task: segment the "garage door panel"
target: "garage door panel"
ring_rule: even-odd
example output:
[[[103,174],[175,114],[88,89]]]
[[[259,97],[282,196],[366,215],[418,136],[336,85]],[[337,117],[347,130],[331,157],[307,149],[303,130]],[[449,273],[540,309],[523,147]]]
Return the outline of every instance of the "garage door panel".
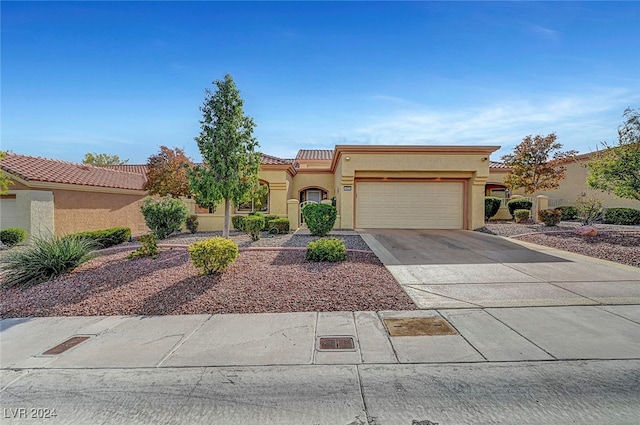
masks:
[[[464,186],[462,182],[361,182],[357,184],[356,213],[356,226],[360,228],[405,228],[456,229],[463,228],[464,202],[463,198]]]

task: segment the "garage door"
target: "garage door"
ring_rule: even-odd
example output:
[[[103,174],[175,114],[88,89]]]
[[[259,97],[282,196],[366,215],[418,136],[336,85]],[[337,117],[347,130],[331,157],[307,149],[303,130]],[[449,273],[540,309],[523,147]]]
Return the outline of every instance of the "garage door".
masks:
[[[460,229],[464,227],[464,187],[463,182],[430,182],[358,182],[356,186],[356,228],[363,228],[442,229]]]
[[[13,227],[17,227],[17,215],[16,198],[4,198],[0,200],[0,228],[3,229]]]

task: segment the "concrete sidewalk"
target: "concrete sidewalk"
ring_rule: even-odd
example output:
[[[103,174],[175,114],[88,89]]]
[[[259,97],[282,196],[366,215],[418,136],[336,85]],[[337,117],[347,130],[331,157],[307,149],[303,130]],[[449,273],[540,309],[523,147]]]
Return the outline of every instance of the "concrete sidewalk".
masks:
[[[374,312],[348,312],[224,315],[208,315],[145,317],[67,317],[4,319],[0,321],[0,361],[2,369],[75,368],[155,368],[213,366],[333,365],[543,361],[582,359],[640,359],[640,305],[621,306],[581,306],[430,310]],[[453,328],[452,335],[390,336],[384,320],[396,318],[428,318],[443,317]],[[352,339],[353,349],[327,349],[319,344],[319,339],[333,337]],[[42,354],[74,336],[89,336],[87,340],[57,355]]]

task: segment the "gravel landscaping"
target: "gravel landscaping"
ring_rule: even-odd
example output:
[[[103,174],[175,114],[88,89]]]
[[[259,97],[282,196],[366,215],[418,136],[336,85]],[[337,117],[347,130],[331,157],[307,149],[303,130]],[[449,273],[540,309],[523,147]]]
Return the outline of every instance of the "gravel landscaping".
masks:
[[[305,250],[280,250],[242,251],[234,264],[221,274],[201,276],[193,266],[185,248],[163,248],[156,260],[146,258],[126,260],[127,250],[116,251],[94,259],[67,275],[29,288],[9,288],[0,290],[0,317],[113,315],[151,315],[284,312],[311,311],[356,311],[413,310],[415,306],[374,254],[369,252],[349,252],[347,261],[339,263],[313,263],[305,261]],[[242,247],[268,246],[304,247],[308,241],[318,238],[302,235],[282,235],[253,242],[247,235],[235,234],[231,237]],[[187,244],[216,234],[184,234],[162,241],[171,244]],[[341,235],[349,249],[368,250],[367,246],[358,235]]]
[[[319,239],[305,234],[265,235],[256,242],[244,233],[232,233],[230,238],[242,248],[237,261],[222,274],[203,276],[194,268],[184,247],[196,241],[218,236],[219,232],[193,234],[181,233],[160,242],[164,245],[157,259],[144,258],[128,261],[125,256],[138,244],[126,244],[93,259],[66,276],[28,288],[3,288],[0,292],[0,317],[115,315],[151,315],[327,311],[353,311],[414,310],[415,305],[373,253],[358,234],[348,233],[338,235],[349,249],[347,261],[339,263],[314,263],[305,261],[305,249],[271,250],[267,248],[305,248],[308,242]],[[640,226],[596,225],[600,234],[595,237],[579,236],[572,231],[581,224],[573,222],[562,222],[559,226],[547,227],[541,224],[516,224],[512,222],[491,222],[479,231],[517,239],[633,266],[640,267]]]
[[[611,261],[640,268],[640,226],[624,226],[596,224],[599,234],[594,237],[589,237],[577,235],[574,230],[582,224],[575,222],[561,222],[559,226],[548,227],[543,224],[518,224],[511,222],[488,223],[479,231],[517,239],[524,241]]]

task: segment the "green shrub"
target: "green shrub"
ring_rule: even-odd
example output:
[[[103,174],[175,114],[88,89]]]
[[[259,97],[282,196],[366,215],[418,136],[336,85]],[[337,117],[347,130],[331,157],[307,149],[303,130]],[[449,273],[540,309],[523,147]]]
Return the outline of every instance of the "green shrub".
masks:
[[[342,240],[334,237],[329,238],[320,238],[319,240],[308,243],[306,257],[307,260],[316,262],[325,261],[333,262],[344,261],[346,258],[346,246]]]
[[[260,239],[260,233],[264,226],[264,217],[259,215],[249,215],[244,221],[243,227],[245,232],[251,234],[252,240],[256,241]]]
[[[253,211],[248,213],[248,216],[257,216],[264,217],[264,213],[259,211]]]
[[[130,253],[127,257],[129,259],[133,259],[143,257],[150,257],[154,259],[157,257],[158,251],[157,239],[154,233],[150,233],[139,236],[139,240],[142,246]]]
[[[543,222],[547,226],[556,226],[561,221],[562,213],[559,209],[546,209],[548,210],[543,210],[539,212],[539,220]]]
[[[485,220],[489,220],[492,217],[496,215],[499,210],[502,201],[499,197],[495,197],[485,196]]]
[[[595,222],[602,220],[604,209],[601,202],[597,198],[593,197],[584,197],[577,200],[578,217],[583,225],[589,225]]]
[[[328,234],[333,228],[337,216],[337,212],[336,208],[328,204],[306,204],[301,211],[305,222],[312,235],[322,237]]]
[[[640,210],[635,209],[631,208],[610,208],[606,210],[604,217],[604,222],[608,224],[627,225],[636,225],[640,224]]]
[[[578,208],[574,206],[561,206],[557,208],[561,211],[562,215],[561,220],[563,221],[574,220],[578,219]]]
[[[99,247],[95,242],[87,238],[73,237],[62,237],[54,236],[47,238],[33,238],[32,243],[24,249],[9,252],[3,260],[2,269],[9,271],[2,277],[2,285],[9,287],[19,285],[34,285],[52,279],[74,269],[78,266],[94,257],[91,252]]]
[[[518,209],[514,211],[514,215],[516,223],[520,223],[528,220],[530,215],[530,210],[528,209]]]
[[[525,199],[520,198],[516,198],[508,202],[507,205],[510,215],[515,219],[515,210],[531,210],[532,206],[532,201]]]
[[[246,218],[246,216],[242,215],[235,215],[231,217],[231,219],[232,225],[235,230],[239,231],[244,232],[244,222]]]
[[[270,228],[269,230],[273,229],[277,229],[278,233],[281,234],[289,233],[290,229],[290,223],[289,219],[285,218],[280,218],[272,220],[271,220],[270,224]]]
[[[127,227],[117,227],[108,229],[75,233],[64,237],[80,237],[92,240],[101,248],[106,248],[127,242],[131,240],[131,229]]]
[[[270,214],[268,215],[264,215],[265,224],[262,230],[266,231],[270,229],[271,227],[270,223],[274,220],[279,218],[279,216],[278,215]]]
[[[188,214],[186,205],[182,201],[167,196],[159,201],[155,201],[151,198],[146,198],[141,208],[141,211],[149,228],[156,235],[158,239],[164,239],[172,233],[180,230],[182,226],[186,221]]]
[[[238,246],[232,241],[228,239],[220,237],[217,237],[194,243],[189,246],[188,250],[192,261],[195,267],[199,269],[204,274],[210,274],[217,271],[223,271],[231,264],[235,261],[238,255]]]
[[[186,220],[186,228],[191,232],[189,233],[195,234],[197,231],[199,224],[198,220],[198,216],[194,214],[195,215],[189,215]]]
[[[19,228],[6,228],[1,230],[0,231],[0,241],[4,244],[8,246],[13,246],[26,240],[26,230]]]

